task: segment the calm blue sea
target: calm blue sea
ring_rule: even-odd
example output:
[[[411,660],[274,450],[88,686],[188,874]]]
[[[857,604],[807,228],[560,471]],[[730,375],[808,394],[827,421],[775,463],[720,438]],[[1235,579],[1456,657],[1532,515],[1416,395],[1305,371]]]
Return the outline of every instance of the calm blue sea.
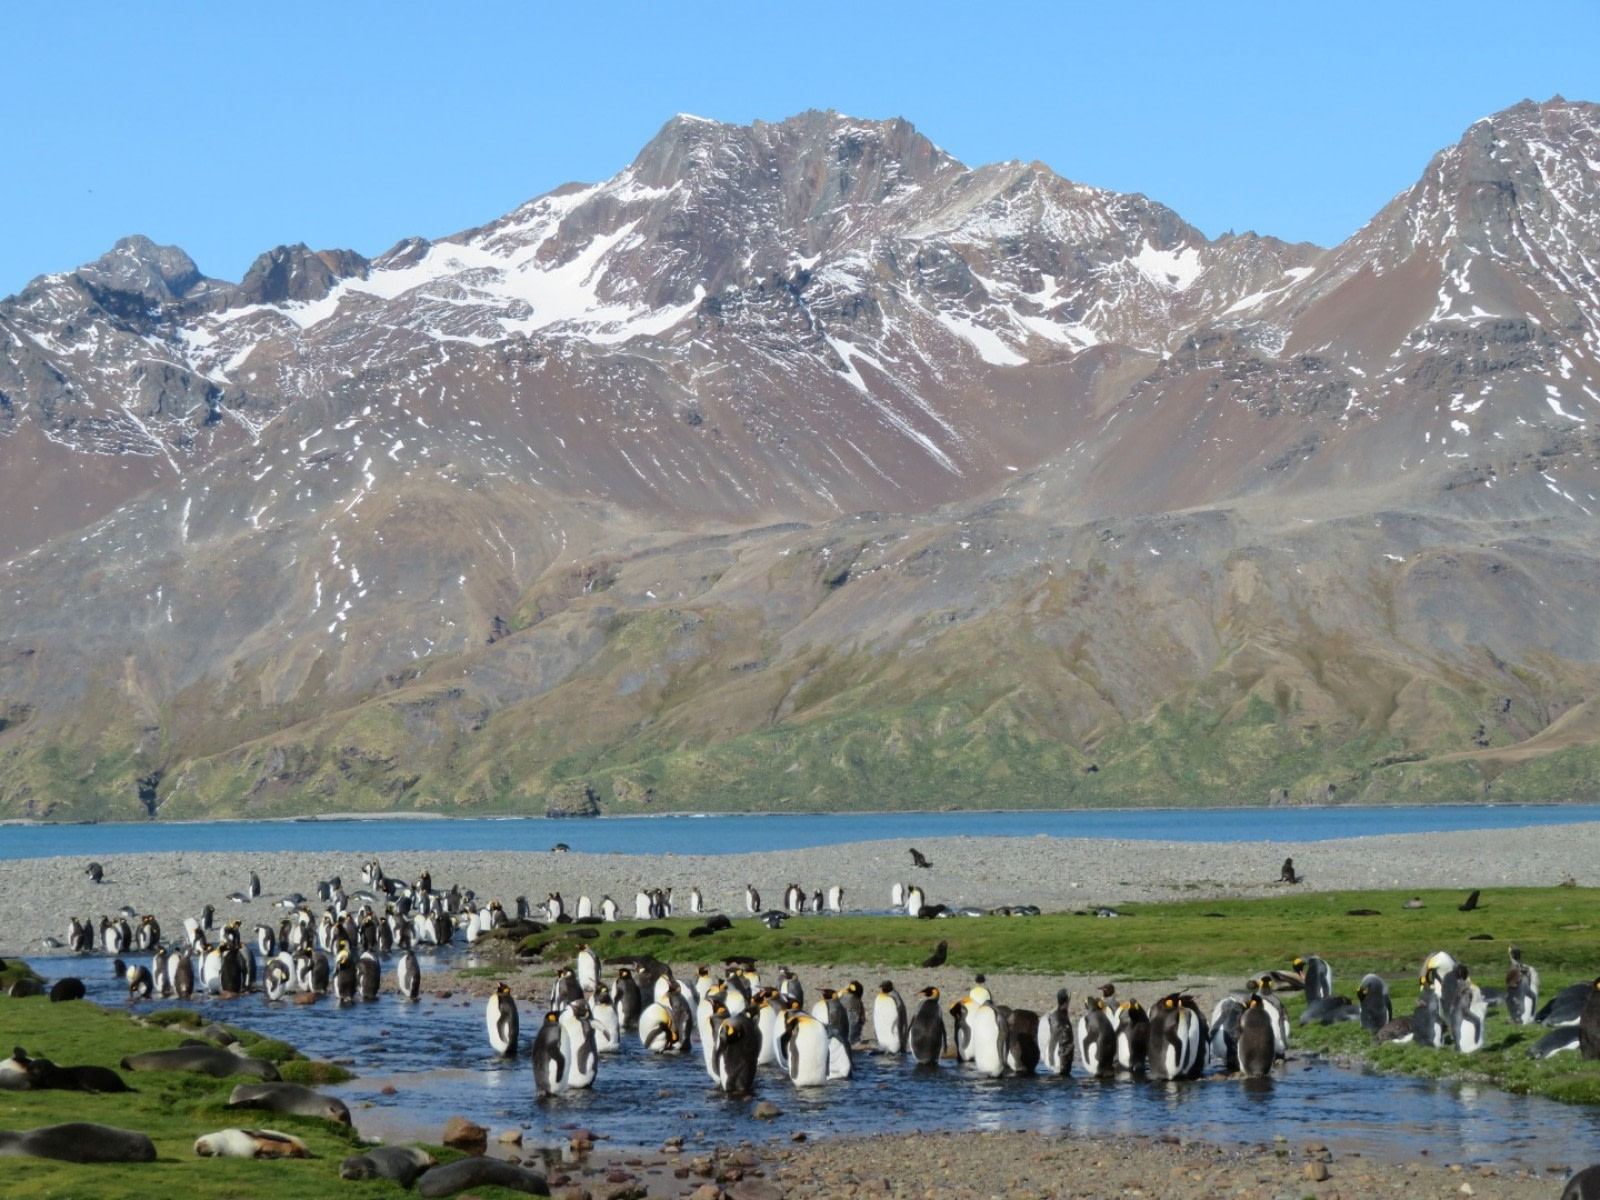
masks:
[[[873,840],[962,836],[1049,836],[1209,842],[1308,841],[1371,835],[1503,828],[1600,821],[1600,804],[1571,805],[1292,808],[734,815],[708,815],[554,820],[545,818],[463,819],[375,819],[178,823],[0,826],[0,859],[100,855],[146,851],[335,851],[368,854],[417,850],[546,850],[560,841],[579,852],[633,854],[741,853],[806,848]]]

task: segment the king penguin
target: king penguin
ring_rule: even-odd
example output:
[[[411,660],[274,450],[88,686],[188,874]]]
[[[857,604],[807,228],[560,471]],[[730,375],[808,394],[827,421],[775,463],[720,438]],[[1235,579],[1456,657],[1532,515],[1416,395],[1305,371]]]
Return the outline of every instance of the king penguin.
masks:
[[[725,1018],[717,1031],[714,1072],[719,1088],[730,1097],[745,1097],[752,1094],[761,1050],[762,1037],[759,1030],[747,1011],[738,1015]]]
[[[1239,1066],[1247,1076],[1264,1077],[1269,1075],[1276,1060],[1274,1018],[1260,994],[1253,994],[1246,1003],[1240,1016],[1237,1049]]]
[[[946,1032],[939,1001],[940,995],[938,987],[930,986],[921,990],[920,994],[923,999],[911,1021],[909,1033],[909,1045],[918,1066],[937,1066],[944,1053],[946,1045]]]
[[[419,999],[421,977],[419,965],[414,953],[409,948],[401,955],[396,968],[397,992],[408,1001],[415,1001]]]
[[[592,1087],[597,1074],[597,1055],[596,1038],[586,1002],[580,1000],[564,1009],[558,1017],[562,1033],[562,1053],[565,1060],[560,1082],[565,1089],[580,1090]]]
[[[496,985],[496,990],[489,998],[486,1005],[485,1016],[488,1038],[493,1049],[503,1057],[514,1057],[518,1049],[519,1019],[517,1006],[508,986],[502,982]]]
[[[1110,1078],[1114,1073],[1116,1044],[1114,1028],[1104,995],[1094,994],[1085,998],[1085,1010],[1078,1018],[1075,1031],[1077,1058],[1090,1075],[1101,1078]]]
[[[531,1055],[536,1087],[536,1097],[543,1098],[556,1095],[562,1090],[567,1064],[564,1052],[564,1038],[559,1014],[552,1011],[546,1013],[532,1042]]]
[[[1056,992],[1056,1008],[1043,1016],[1040,1040],[1041,1060],[1047,1073],[1059,1076],[1070,1075],[1074,1054],[1073,1025],[1070,1009],[1070,991],[1063,987]]]
[[[885,980],[881,984],[873,1006],[873,1026],[875,1039],[882,1052],[890,1054],[902,1054],[906,1048],[907,1018],[905,1004],[891,981]]]
[[[1116,1059],[1118,1067],[1129,1072],[1145,1070],[1148,1059],[1150,1021],[1147,1012],[1136,999],[1129,999],[1118,1006],[1115,1024],[1116,1036]]]
[[[1537,970],[1523,961],[1521,949],[1513,944],[1509,951],[1512,964],[1506,974],[1506,1006],[1509,1020],[1515,1024],[1532,1024],[1538,1006],[1539,984],[1539,974]]]
[[[1469,971],[1465,963],[1458,963],[1455,969],[1457,983],[1450,1010],[1451,1031],[1457,1051],[1461,1053],[1474,1053],[1481,1048],[1484,1038],[1484,1024],[1487,1008],[1486,1000],[1480,988],[1471,980]]]
[[[1357,996],[1360,1007],[1360,1020],[1363,1030],[1375,1034],[1393,1018],[1393,1008],[1390,992],[1386,981],[1379,975],[1370,973],[1364,976],[1357,990]]]

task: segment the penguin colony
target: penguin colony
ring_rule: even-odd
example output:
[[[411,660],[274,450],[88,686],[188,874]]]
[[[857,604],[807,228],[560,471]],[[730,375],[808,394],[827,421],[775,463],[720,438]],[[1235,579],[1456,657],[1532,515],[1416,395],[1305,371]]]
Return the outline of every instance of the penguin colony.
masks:
[[[1503,1005],[1510,1020],[1553,1028],[1531,1051],[1540,1057],[1573,1048],[1600,1058],[1600,983],[1573,985],[1540,1009],[1538,972],[1513,946],[1505,990],[1479,987],[1466,967],[1441,950],[1423,961],[1413,1014],[1396,1018],[1388,982],[1373,974],[1361,979],[1354,1001],[1335,991],[1332,968],[1319,956],[1296,957],[1289,971],[1265,971],[1203,1013],[1193,996],[1173,992],[1145,1006],[1106,983],[1076,1004],[1063,988],[1052,1011],[1041,1013],[996,1002],[980,975],[967,993],[949,1002],[930,986],[906,1000],[888,979],[869,994],[861,981],[817,990],[809,1007],[801,979],[785,967],[765,981],[755,962],[727,961],[680,981],[669,966],[645,954],[612,959],[607,976],[594,946],[584,942],[525,1031],[515,998],[503,983],[486,1001],[484,1018],[488,1044],[500,1056],[528,1055],[540,1098],[595,1086],[601,1060],[632,1035],[649,1054],[697,1056],[712,1083],[730,1095],[750,1095],[763,1070],[806,1088],[850,1077],[856,1053],[904,1056],[927,1068],[952,1060],[983,1076],[1143,1074],[1158,1080],[1196,1079],[1208,1068],[1266,1077],[1287,1054],[1291,1029],[1279,993],[1303,990],[1307,1004],[1300,1023],[1357,1021],[1380,1040],[1453,1047],[1462,1054],[1481,1049],[1488,1008]],[[557,891],[536,906],[517,896],[511,911],[458,885],[438,890],[426,870],[412,883],[390,878],[375,859],[361,865],[361,887],[348,893],[338,876],[318,884],[316,903],[296,892],[277,899],[278,919],[259,922],[248,935],[240,919],[220,923],[212,905],[182,922],[182,936],[168,940],[155,917],[126,908],[97,922],[71,918],[65,950],[114,956],[133,1000],[263,992],[268,1001],[331,995],[341,1007],[372,1002],[379,997],[385,961],[393,964],[393,991],[415,1001],[422,985],[416,950],[477,939],[496,929],[617,920],[621,909],[610,896],[567,903]],[[783,908],[766,910],[754,883],[745,886],[748,913],[773,925],[803,913],[843,912],[842,888],[806,890],[793,882],[782,889]],[[912,918],[979,914],[930,903],[921,885],[893,884],[892,905]],[[631,915],[646,922],[674,915],[672,888],[638,890]],[[251,871],[247,886],[228,899],[248,904],[261,896],[261,880]],[[704,899],[697,887],[685,899],[690,913],[703,914]],[[98,884],[104,866],[92,862],[84,872]],[[710,916],[704,930],[727,927],[727,917]],[[1030,916],[1038,909],[1020,905],[1002,912]],[[933,866],[913,849],[913,868]],[[942,963],[945,942],[924,966]],[[124,965],[121,955],[149,957]]]

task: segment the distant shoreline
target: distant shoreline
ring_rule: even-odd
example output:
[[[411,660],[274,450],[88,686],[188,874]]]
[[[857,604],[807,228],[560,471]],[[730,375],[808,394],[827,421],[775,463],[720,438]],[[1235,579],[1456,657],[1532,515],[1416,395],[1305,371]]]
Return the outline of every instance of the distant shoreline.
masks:
[[[188,818],[167,820],[156,817],[141,821],[45,820],[30,818],[0,818],[0,827],[98,826],[103,827],[179,827],[199,825],[388,821],[547,821],[559,824],[577,824],[598,821],[759,817],[871,817],[937,815],[964,812],[972,814],[1157,813],[1193,814],[1242,811],[1291,812],[1379,811],[1398,808],[1447,810],[1577,808],[1600,802],[1570,798],[1558,800],[1512,803],[1497,801],[1469,802],[1444,802],[1412,805],[1343,803],[1331,804],[1314,803],[1274,805],[1251,802],[1234,805],[1034,806],[996,808],[866,808],[823,810],[695,810],[555,816],[533,813],[478,813],[452,814],[411,810],[394,811],[310,813],[296,816]]]

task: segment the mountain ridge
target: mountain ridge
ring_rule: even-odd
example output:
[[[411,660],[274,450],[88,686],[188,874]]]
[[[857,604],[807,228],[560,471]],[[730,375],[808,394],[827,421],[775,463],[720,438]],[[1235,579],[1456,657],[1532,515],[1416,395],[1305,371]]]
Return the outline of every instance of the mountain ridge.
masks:
[[[819,111],[749,128],[676,117],[612,180],[565,187],[449,239],[406,239],[377,257],[283,246],[260,256],[238,285],[205,278],[183,252],[132,237],[78,272],[44,277],[0,304],[0,467],[38,512],[7,523],[0,576],[14,615],[0,658],[0,812],[56,816],[285,812],[319,807],[562,808],[1171,802],[1349,797],[1504,798],[1592,786],[1592,630],[1593,514],[1599,248],[1595,106],[1555,100],[1486,117],[1345,244],[1327,249],[1244,234],[1208,240],[1159,203],[1072,183],[1031,162],[966,169],[904,121],[866,122]]]

